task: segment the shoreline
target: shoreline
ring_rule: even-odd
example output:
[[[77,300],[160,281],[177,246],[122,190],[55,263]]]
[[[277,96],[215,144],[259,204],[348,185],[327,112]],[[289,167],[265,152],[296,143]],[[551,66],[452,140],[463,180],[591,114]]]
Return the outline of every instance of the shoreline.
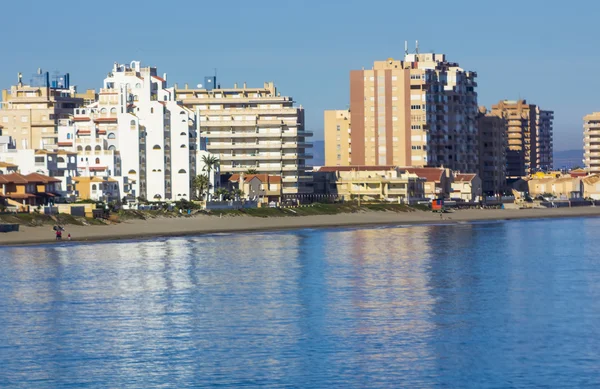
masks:
[[[70,232],[74,243],[112,241],[193,236],[212,234],[275,231],[286,231],[310,228],[314,229],[385,226],[402,225],[416,226],[423,225],[441,225],[466,224],[474,222],[492,222],[516,220],[569,218],[580,217],[600,217],[600,207],[576,207],[572,208],[504,210],[477,209],[461,210],[443,214],[444,218],[440,219],[439,214],[425,211],[404,212],[379,212],[375,211],[329,215],[272,217],[228,216],[222,217],[202,215],[178,218],[160,218],[145,220],[135,220],[112,225],[92,226],[67,226],[64,236]],[[0,234],[0,246],[26,246],[56,242],[51,226],[35,227],[21,226],[20,231]],[[61,243],[70,242],[64,238]]]

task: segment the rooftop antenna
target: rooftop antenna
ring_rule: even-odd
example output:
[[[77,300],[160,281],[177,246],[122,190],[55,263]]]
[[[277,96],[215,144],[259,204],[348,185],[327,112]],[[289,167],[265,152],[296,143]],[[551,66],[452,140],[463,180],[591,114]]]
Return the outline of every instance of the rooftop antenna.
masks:
[[[417,39],[416,41],[416,47],[415,51],[416,49],[416,54],[419,54],[419,43]]]
[[[404,50],[405,56],[408,55],[408,41],[405,40],[405,48]]]

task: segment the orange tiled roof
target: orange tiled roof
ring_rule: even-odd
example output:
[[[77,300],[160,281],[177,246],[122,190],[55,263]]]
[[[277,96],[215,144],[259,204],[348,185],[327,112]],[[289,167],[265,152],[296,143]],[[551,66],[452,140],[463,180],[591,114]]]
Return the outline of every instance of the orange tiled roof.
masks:
[[[464,181],[469,182],[473,180],[475,178],[476,174],[457,174],[454,180],[457,181]]]
[[[395,168],[395,166],[391,165],[372,166],[366,165],[355,165],[353,166],[324,166],[319,168],[317,172],[326,172],[349,171],[385,171],[390,170]]]
[[[257,178],[262,182],[264,183],[266,182],[275,184],[277,183],[281,183],[281,177],[276,175],[260,174],[247,174],[243,176],[246,183],[251,181],[252,179]],[[234,174],[230,177],[229,181],[232,182],[238,182],[240,178],[240,174]]]
[[[24,176],[27,180],[28,182],[35,183],[56,183],[61,182],[61,180],[51,177],[47,176],[37,173],[32,173],[25,176]]]
[[[415,174],[419,177],[424,178],[429,182],[437,182],[441,181],[442,176],[445,170],[441,168],[401,168],[409,173]]]

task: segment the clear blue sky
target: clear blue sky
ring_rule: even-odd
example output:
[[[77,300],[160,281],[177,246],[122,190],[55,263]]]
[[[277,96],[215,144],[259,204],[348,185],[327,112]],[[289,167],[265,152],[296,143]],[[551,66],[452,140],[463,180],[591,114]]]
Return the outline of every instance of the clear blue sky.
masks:
[[[196,0],[92,2],[73,1],[21,0],[3,3],[3,31],[0,88],[6,88],[15,82],[17,73],[21,71],[26,82],[38,67],[51,71],[71,72],[71,81],[81,89],[98,88],[115,61],[128,62],[135,60],[158,67],[159,73],[168,72],[170,83],[195,85],[217,68],[222,87],[246,81],[250,85],[261,85],[265,81],[274,81],[282,94],[291,95],[306,108],[307,124],[315,133],[315,139],[322,139],[323,109],[344,109],[348,105],[349,70],[371,66],[374,60],[402,57],[405,39],[412,49],[417,38],[422,52],[431,50],[445,54],[464,68],[479,72],[479,103],[488,106],[501,99],[525,98],[555,112],[555,150],[581,148],[583,114],[600,110],[600,79],[597,74],[600,64],[598,16],[600,12],[600,2],[579,0],[566,1],[506,0],[499,2],[457,0],[447,1],[408,2],[399,0],[312,0],[200,1]]]

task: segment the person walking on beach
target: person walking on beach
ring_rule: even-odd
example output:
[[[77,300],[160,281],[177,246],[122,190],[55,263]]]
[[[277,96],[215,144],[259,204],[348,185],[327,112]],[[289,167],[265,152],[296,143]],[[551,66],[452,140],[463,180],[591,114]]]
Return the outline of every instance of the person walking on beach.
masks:
[[[67,238],[68,238],[69,241],[71,241],[71,234],[69,233]]]
[[[58,240],[62,240],[62,231],[59,229],[57,229],[56,232],[56,238],[57,242]]]

